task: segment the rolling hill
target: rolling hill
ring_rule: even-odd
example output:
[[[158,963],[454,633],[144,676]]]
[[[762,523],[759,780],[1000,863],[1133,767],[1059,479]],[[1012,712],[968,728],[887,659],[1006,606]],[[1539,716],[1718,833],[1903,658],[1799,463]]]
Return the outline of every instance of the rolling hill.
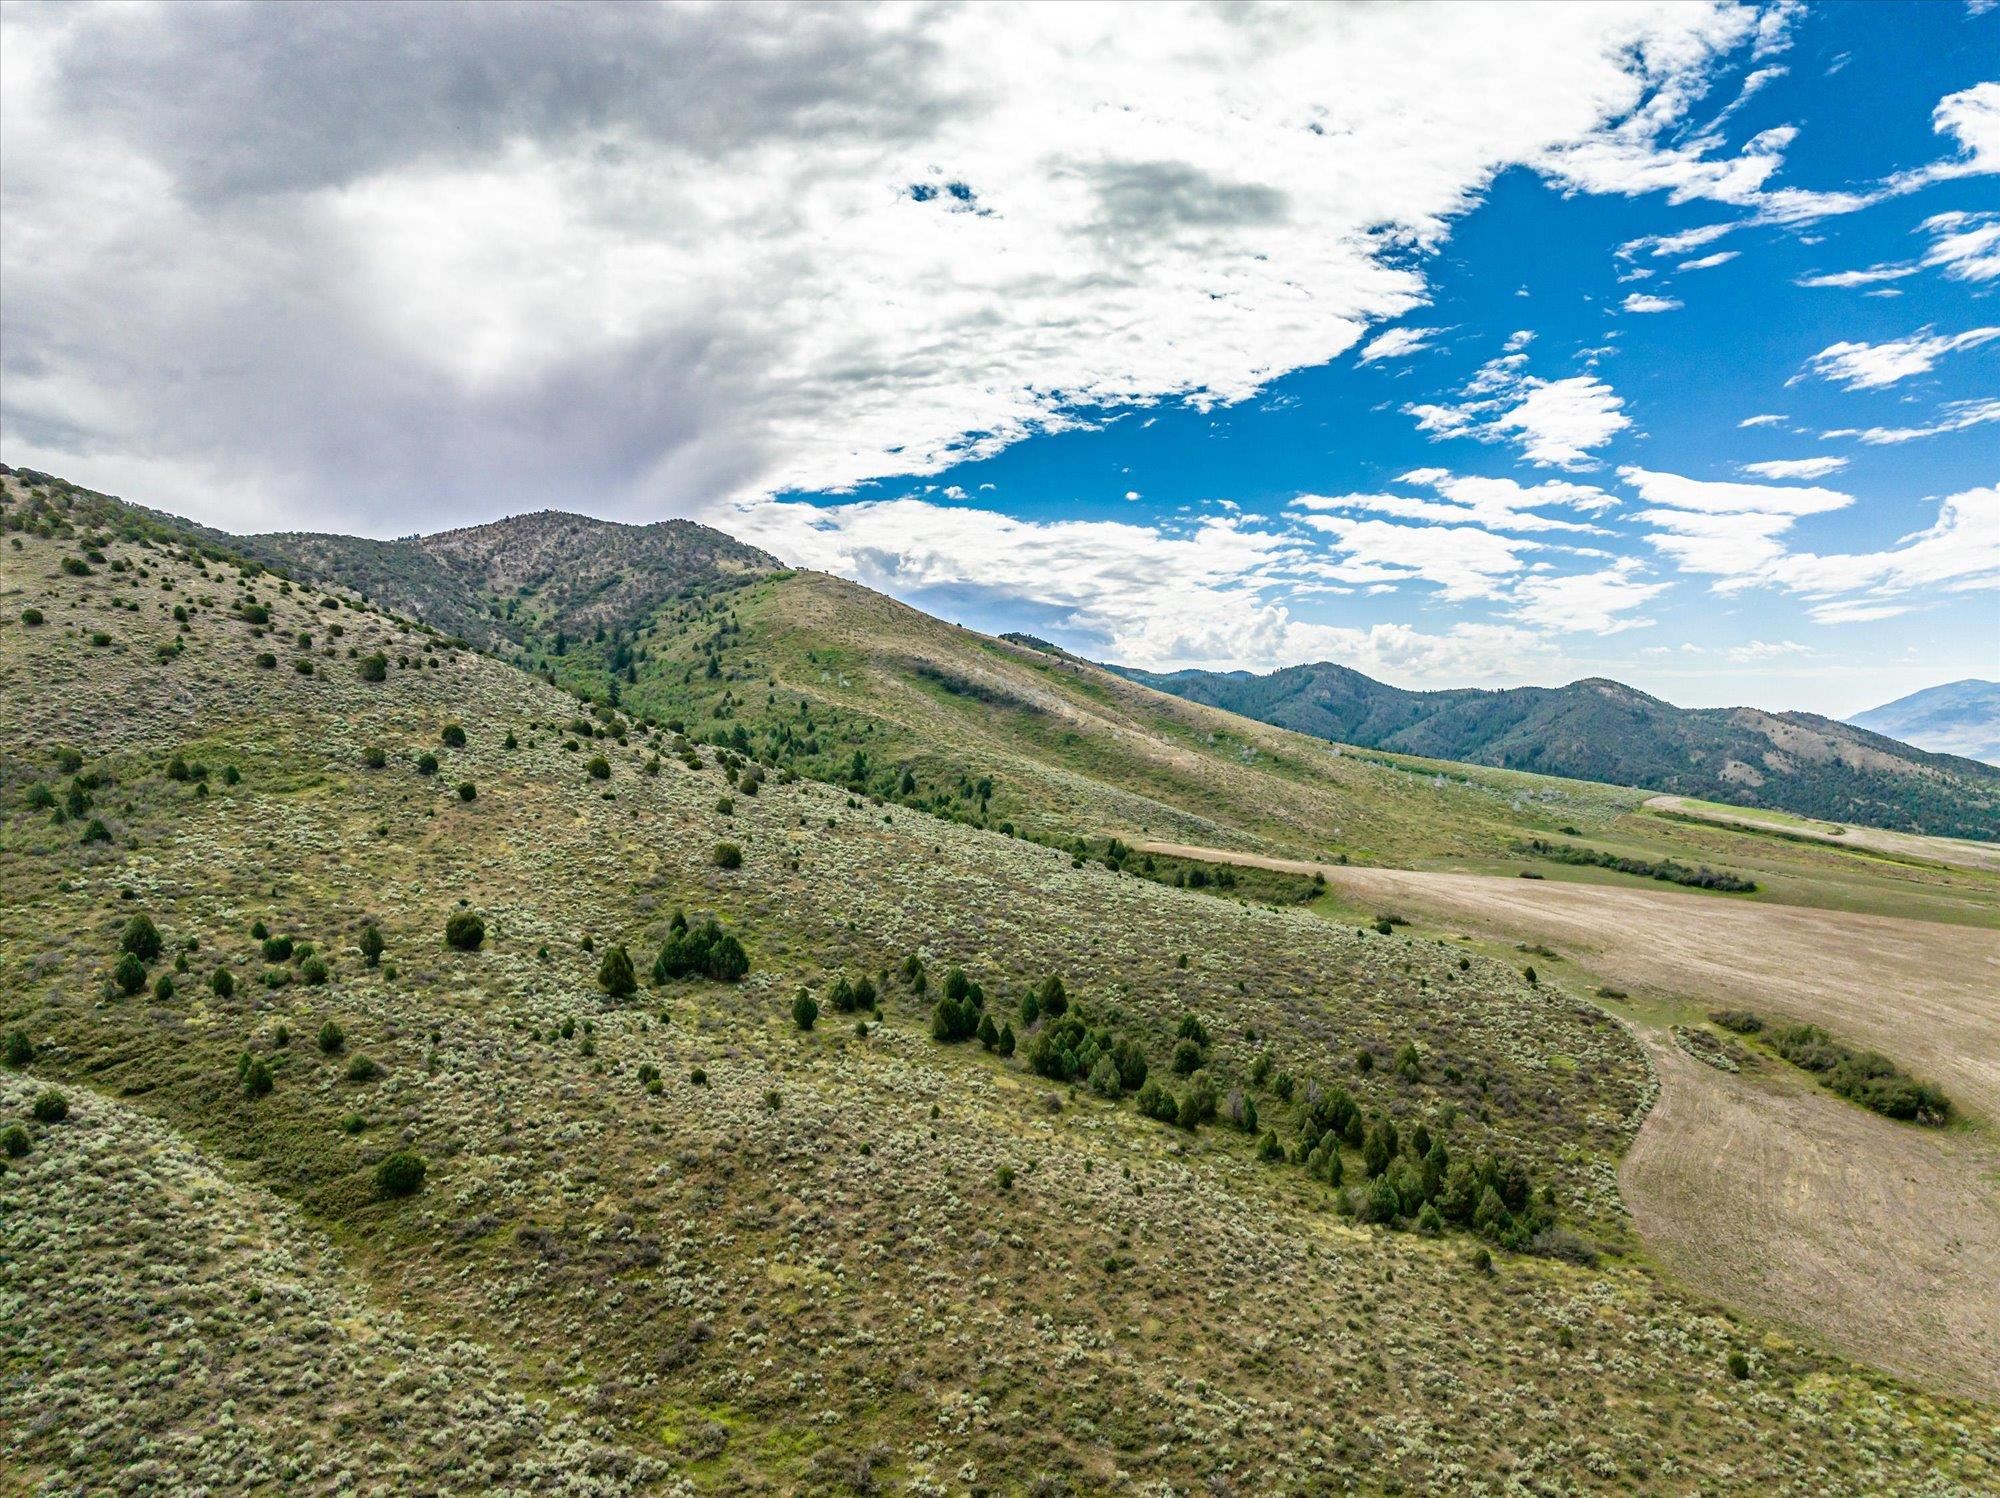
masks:
[[[1906,741],[1932,751],[2000,765],[2000,684],[1973,678],[1921,690],[1882,706],[1855,715],[1847,721],[1860,728]]]
[[[1395,688],[1336,664],[1318,662],[1259,675],[1244,673],[1123,671],[1129,678],[1200,702],[1334,741],[1413,754],[1599,781],[1932,835],[2000,840],[2000,768],[1963,757],[1917,749],[1876,732],[1804,712],[1771,713],[1752,708],[1682,709],[1611,680],[1587,679],[1562,687],[1418,692]]]
[[[1987,887],[1969,875],[1859,855],[1649,814],[1634,791],[1352,751],[1165,695],[1045,650],[970,634],[832,578],[747,568],[561,646],[540,631],[491,653],[340,586],[38,476],[1,475],[0,954],[0,1294],[8,1307],[0,1459],[30,1490],[133,1486],[632,1491],[1269,1491],[1312,1477],[1339,1490],[1978,1490],[2000,1466],[1986,1404],[1888,1374],[1670,1282],[1645,1257],[1617,1181],[1660,1082],[1630,1032],[1517,949],[1353,919],[1310,882],[1221,885],[1201,862],[1121,855],[1121,830],[1364,857],[1537,864],[1524,837],[1743,861],[1776,886],[1837,867],[1872,899]],[[1549,860],[1547,878],[1652,886],[1643,874]],[[1755,913],[1765,892],[1681,894]]]

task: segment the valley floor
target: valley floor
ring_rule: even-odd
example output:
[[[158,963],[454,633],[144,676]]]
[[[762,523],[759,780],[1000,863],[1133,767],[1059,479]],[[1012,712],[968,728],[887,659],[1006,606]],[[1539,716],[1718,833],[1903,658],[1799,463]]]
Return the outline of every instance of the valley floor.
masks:
[[[1633,1025],[1661,1081],[1661,1094],[1621,1167],[1621,1187],[1648,1250],[1691,1288],[1809,1334],[1863,1362],[1990,1399],[2000,1395],[2000,1165],[1991,1124],[2000,1118],[2000,931],[1684,893],[1459,873],[1347,867],[1155,842],[1146,851],[1325,877],[1339,897],[1334,914],[1391,911],[1430,925],[1545,949],[1526,958],[1559,983],[1572,962],[1593,980],[1570,982],[1579,995],[1607,985],[1621,996],[1610,1005]],[[1821,1026],[1941,1081],[1973,1121],[1939,1132],[1866,1113],[1778,1065],[1732,1075],[1693,1060],[1671,1040],[1673,1024],[1700,1023],[1709,1009],[1738,1008]]]

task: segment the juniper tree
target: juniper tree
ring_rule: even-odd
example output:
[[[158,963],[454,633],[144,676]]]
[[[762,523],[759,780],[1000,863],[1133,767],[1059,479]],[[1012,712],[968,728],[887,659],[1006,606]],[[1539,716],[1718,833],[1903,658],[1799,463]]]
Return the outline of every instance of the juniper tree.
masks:
[[[121,941],[122,950],[145,962],[149,962],[158,956],[162,948],[162,939],[155,925],[145,913],[138,913],[131,918],[124,929]]]
[[[637,991],[637,978],[628,952],[624,944],[615,944],[608,949],[601,963],[598,975],[598,984],[612,999],[621,999]]]

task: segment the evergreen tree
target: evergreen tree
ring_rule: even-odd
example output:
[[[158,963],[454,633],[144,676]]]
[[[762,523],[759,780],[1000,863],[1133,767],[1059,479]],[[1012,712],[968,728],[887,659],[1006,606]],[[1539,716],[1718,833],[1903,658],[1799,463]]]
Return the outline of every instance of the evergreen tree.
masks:
[[[636,991],[637,979],[629,953],[623,944],[615,944],[607,950],[601,963],[598,978],[599,986],[613,999],[622,999]]]
[[[122,950],[144,962],[149,962],[157,958],[162,949],[162,938],[155,925],[145,913],[138,913],[131,918],[124,929],[121,941]]]

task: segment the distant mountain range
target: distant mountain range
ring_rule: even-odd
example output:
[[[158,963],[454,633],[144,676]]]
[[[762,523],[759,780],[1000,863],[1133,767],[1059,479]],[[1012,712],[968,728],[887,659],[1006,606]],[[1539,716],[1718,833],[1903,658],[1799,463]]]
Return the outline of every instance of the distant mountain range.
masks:
[[[1956,755],[2000,766],[2000,683],[1977,679],[1965,679],[1916,692],[1848,719],[1850,724],[1895,738],[1936,753]]]
[[[1812,714],[1767,712],[1752,708],[1683,709],[1614,681],[1590,678],[1559,688],[1468,689],[1422,692],[1395,688],[1338,664],[1316,663],[1264,673],[1186,671],[1154,673],[1116,667],[1128,678],[1195,701],[1337,742],[1424,756],[1621,784],[1737,804],[1773,807],[1823,819],[1941,835],[2000,840],[2000,769],[1974,759],[1925,751],[1870,730]]]

